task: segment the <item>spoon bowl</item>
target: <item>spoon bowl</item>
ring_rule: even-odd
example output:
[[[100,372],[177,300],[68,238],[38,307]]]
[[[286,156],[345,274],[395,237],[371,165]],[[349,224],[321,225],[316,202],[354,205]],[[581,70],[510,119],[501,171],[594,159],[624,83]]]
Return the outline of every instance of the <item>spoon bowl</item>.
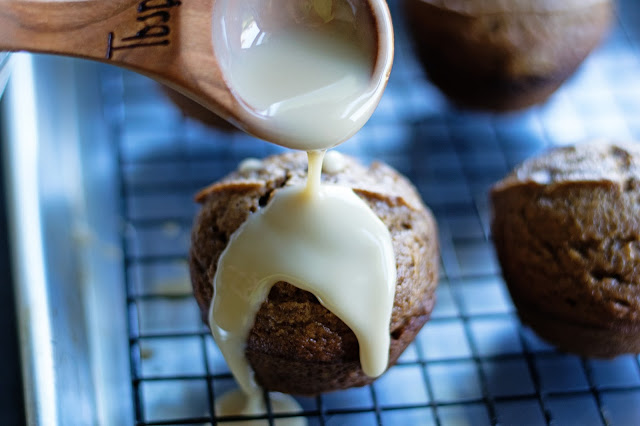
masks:
[[[313,32],[328,24],[350,28],[351,40],[371,56],[371,73],[361,95],[365,101],[358,104],[357,111],[349,111],[354,130],[337,139],[332,144],[341,142],[360,128],[373,112],[385,88],[393,58],[393,32],[389,10],[384,0],[202,0],[193,1],[171,0],[0,0],[0,50],[50,53],[96,60],[140,72],[180,92],[244,130],[260,138],[278,143],[282,133],[275,130],[269,113],[246,97],[242,87],[235,87],[232,70],[237,70],[249,43],[255,47],[266,41],[282,27]],[[260,86],[261,72],[259,68],[251,70]]]

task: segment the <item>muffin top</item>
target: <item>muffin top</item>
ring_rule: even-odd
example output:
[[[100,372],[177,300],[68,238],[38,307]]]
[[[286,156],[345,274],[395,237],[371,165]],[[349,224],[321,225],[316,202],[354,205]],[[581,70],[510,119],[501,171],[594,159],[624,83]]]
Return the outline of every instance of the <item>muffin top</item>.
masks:
[[[379,162],[373,162],[370,166],[366,167],[351,157],[341,154],[336,151],[328,151],[323,164],[322,183],[335,184],[352,188],[355,192],[382,199],[387,198],[406,204],[413,208],[423,208],[423,204],[419,196],[410,182],[387,165]],[[307,177],[307,162],[306,153],[296,151],[269,157],[261,160],[250,158],[240,163],[237,170],[231,173],[218,182],[204,189],[197,194],[196,201],[204,203],[209,195],[218,192],[223,188],[236,185],[275,188],[293,185],[304,185]]]
[[[493,191],[500,191],[515,185],[526,184],[535,184],[548,186],[550,190],[565,185],[580,182],[606,182],[624,189],[635,185],[637,179],[640,175],[640,145],[631,143],[610,143],[600,140],[573,146],[564,147],[553,149],[538,157],[530,159],[519,166],[515,169],[494,187]]]

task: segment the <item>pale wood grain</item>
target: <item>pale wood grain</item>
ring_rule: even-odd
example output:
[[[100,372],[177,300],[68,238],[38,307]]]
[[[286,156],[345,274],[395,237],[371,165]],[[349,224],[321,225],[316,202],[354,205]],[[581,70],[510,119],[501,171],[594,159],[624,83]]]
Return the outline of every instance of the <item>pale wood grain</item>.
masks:
[[[240,106],[225,84],[212,47],[212,12],[215,0],[80,0],[70,1],[0,0],[0,50],[41,52],[86,58],[128,68],[149,76],[183,93],[242,128],[247,111]]]

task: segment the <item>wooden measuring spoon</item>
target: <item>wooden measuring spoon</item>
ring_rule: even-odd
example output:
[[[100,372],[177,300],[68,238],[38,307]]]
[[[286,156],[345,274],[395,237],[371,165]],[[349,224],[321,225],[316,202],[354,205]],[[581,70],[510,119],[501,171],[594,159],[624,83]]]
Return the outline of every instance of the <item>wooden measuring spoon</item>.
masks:
[[[260,21],[264,14],[285,13],[287,4],[309,2],[309,0],[0,0],[0,50],[41,52],[91,59],[135,70],[169,86],[188,96],[247,132],[268,140],[263,120],[258,119],[254,110],[240,99],[225,78],[225,63],[233,59],[233,51],[226,52],[216,51],[213,46],[225,45],[231,50],[241,48],[240,38],[248,20]],[[377,105],[388,79],[393,55],[393,33],[389,12],[385,0],[340,0],[356,11],[356,15],[362,17],[357,29],[360,37],[374,38],[377,50],[370,91]],[[223,39],[224,43],[214,43],[215,38]]]

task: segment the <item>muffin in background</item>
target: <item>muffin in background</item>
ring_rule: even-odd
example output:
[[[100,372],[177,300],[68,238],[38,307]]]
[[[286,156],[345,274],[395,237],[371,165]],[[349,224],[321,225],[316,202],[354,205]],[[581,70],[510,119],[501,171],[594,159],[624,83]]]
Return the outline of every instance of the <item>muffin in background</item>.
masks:
[[[522,321],[543,338],[564,351],[591,357],[612,357],[626,353],[640,353],[640,145],[599,142],[556,149],[524,163],[495,185],[491,191],[493,239],[505,280]]]
[[[255,373],[256,381],[267,390],[302,395],[313,395],[370,383],[375,379],[365,375],[360,366],[358,342],[354,333],[345,323],[319,303],[314,295],[285,282],[278,282],[272,288],[257,314],[247,341],[246,356]],[[333,166],[323,169],[323,182],[349,187],[368,204],[390,231],[396,261],[397,275],[395,296],[390,325],[389,366],[393,365],[429,318],[435,302],[435,290],[438,278],[438,245],[436,224],[431,212],[425,207],[412,184],[389,166],[377,162],[366,168],[352,158],[339,154],[338,161],[332,161]],[[190,260],[191,280],[204,323],[208,322],[217,262],[232,235],[249,217],[267,206],[274,194],[286,185],[305,183],[307,162],[305,153],[298,152],[242,162],[238,170],[201,192],[196,199],[203,205],[193,227]]]
[[[223,131],[232,132],[238,130],[236,127],[213,112],[186,96],[173,89],[161,84],[162,90],[169,100],[177,107],[178,107],[184,116],[194,119],[208,126],[216,128]]]
[[[613,17],[613,0],[472,0],[403,0],[406,18],[414,46],[428,76],[456,105],[470,108],[503,111],[519,109],[543,102],[571,75],[607,32]]]

